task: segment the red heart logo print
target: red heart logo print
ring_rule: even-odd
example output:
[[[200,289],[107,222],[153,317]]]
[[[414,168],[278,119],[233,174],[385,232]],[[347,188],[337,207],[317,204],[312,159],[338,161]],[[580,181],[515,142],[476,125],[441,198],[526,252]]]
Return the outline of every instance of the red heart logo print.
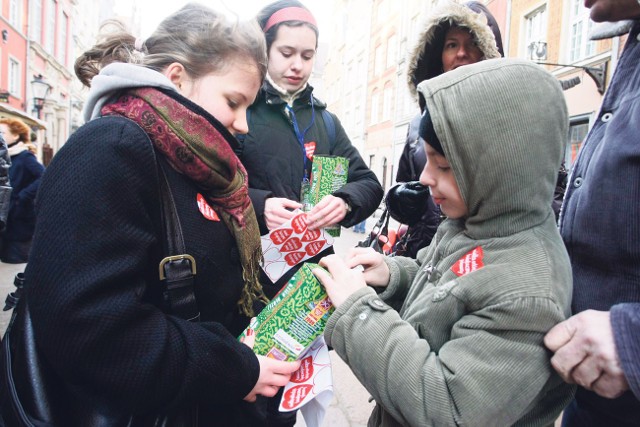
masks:
[[[302,242],[310,242],[318,239],[321,235],[321,231],[318,229],[314,230],[307,230],[303,236],[302,238]]]
[[[294,266],[295,265],[299,262],[305,257],[305,253],[303,252],[291,252],[286,255],[285,258],[286,263],[290,266]]]
[[[281,252],[289,252],[298,250],[302,248],[302,244],[299,238],[295,237],[292,237],[284,243],[280,249]]]
[[[287,238],[293,233],[293,229],[289,228],[285,229],[280,229],[276,230],[271,233],[270,238],[275,244],[279,245],[286,241]]]
[[[307,226],[307,222],[306,213],[302,213],[304,214],[300,214],[292,219],[291,226],[292,224],[293,229],[296,233],[301,234],[306,230]]]
[[[310,256],[314,256],[319,253],[321,249],[322,249],[326,242],[327,241],[324,240],[320,241],[315,241],[308,244],[305,249],[306,253]]]

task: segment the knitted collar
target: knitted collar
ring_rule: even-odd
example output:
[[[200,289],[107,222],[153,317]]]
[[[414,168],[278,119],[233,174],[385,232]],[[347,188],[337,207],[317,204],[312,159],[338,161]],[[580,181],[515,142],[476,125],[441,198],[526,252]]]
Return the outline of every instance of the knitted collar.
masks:
[[[290,106],[292,106],[294,101],[306,90],[308,86],[308,81],[298,90],[294,93],[290,93],[285,89],[276,84],[267,72],[266,79],[273,88],[278,93],[282,100],[286,102]]]
[[[231,146],[237,143],[227,129],[203,109],[170,89],[162,91],[155,88],[137,88],[128,91],[116,101],[102,108],[102,115],[122,115],[136,122],[149,136],[156,149],[165,156],[172,168],[194,181],[202,190],[207,199],[232,233],[238,246],[243,269],[244,289],[238,305],[247,316],[253,316],[252,303],[258,299],[266,301],[259,280],[259,264],[262,258],[260,235],[255,213],[248,195],[248,183],[247,174]]]
[[[28,150],[28,149],[27,145],[23,142],[21,141],[17,143],[9,147],[8,146],[8,150],[9,156],[13,157],[14,156]]]

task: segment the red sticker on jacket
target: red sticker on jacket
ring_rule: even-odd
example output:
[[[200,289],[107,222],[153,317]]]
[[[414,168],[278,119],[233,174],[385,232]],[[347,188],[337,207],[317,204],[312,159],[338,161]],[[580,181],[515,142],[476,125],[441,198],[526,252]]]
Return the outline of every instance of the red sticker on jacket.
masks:
[[[206,200],[202,194],[198,193],[197,196],[197,203],[199,210],[204,217],[209,220],[214,221],[220,221],[220,219],[216,212],[211,207]]]
[[[282,407],[285,409],[293,409],[303,401],[312,390],[313,386],[309,384],[301,384],[293,387],[287,390],[284,394],[282,400]]]
[[[302,213],[292,219],[291,226],[292,224],[293,229],[296,233],[301,234],[304,232],[307,227],[307,217],[306,213]]]
[[[318,241],[312,242],[307,245],[305,249],[308,255],[313,256],[314,256],[320,252],[320,251],[323,247],[326,241],[322,240],[323,241]]]
[[[460,277],[484,267],[483,258],[483,250],[481,246],[478,246],[466,254],[451,267],[451,270],[459,277]]]
[[[293,252],[289,253],[284,257],[286,262],[289,266],[293,266],[297,264],[305,257],[305,253],[303,252]]]
[[[314,230],[307,230],[303,236],[302,239],[303,242],[309,242],[317,240],[321,235],[321,231],[318,229]]]
[[[314,371],[313,360],[312,356],[308,356],[301,360],[301,364],[299,369],[293,373],[290,378],[290,382],[296,383],[300,384],[305,382],[310,379],[313,375]]]
[[[280,229],[276,230],[271,233],[270,238],[275,244],[279,245],[286,241],[287,238],[293,233],[293,229],[288,228],[286,229]]]
[[[309,142],[304,144],[306,155],[311,161],[312,161],[316,146],[316,142]]]

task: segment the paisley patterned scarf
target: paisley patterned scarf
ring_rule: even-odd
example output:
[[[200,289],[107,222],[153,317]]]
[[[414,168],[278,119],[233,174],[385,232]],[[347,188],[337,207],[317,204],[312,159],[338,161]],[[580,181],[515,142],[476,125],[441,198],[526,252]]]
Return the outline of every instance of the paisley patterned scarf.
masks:
[[[248,196],[248,183],[246,171],[230,145],[233,137],[221,124],[200,107],[177,94],[148,87],[130,90],[116,101],[101,108],[102,115],[122,115],[134,121],[148,134],[156,149],[165,156],[170,165],[178,172],[188,177],[201,187],[208,201],[233,234],[239,250],[243,271],[244,288],[238,304],[241,311],[248,316],[253,316],[253,302],[259,300],[266,301],[259,279],[259,264],[262,258],[259,230],[254,209]]]

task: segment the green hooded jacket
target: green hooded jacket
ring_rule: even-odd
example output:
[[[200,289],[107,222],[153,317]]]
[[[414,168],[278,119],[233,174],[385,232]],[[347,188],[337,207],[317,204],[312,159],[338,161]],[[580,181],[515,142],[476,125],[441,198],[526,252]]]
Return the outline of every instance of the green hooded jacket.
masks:
[[[364,288],[356,292],[332,314],[325,332],[327,341],[346,362],[377,402],[369,426],[551,426],[572,397],[573,387],[564,383],[550,365],[550,355],[542,342],[547,330],[569,316],[572,284],[569,260],[555,223],[551,202],[568,129],[567,109],[558,81],[538,65],[515,59],[491,59],[457,69],[421,83],[418,88],[426,101],[438,137],[468,209],[468,216],[457,220],[447,219],[440,226],[430,246],[419,251],[417,260],[402,257],[386,258],[391,275],[387,289]]]

